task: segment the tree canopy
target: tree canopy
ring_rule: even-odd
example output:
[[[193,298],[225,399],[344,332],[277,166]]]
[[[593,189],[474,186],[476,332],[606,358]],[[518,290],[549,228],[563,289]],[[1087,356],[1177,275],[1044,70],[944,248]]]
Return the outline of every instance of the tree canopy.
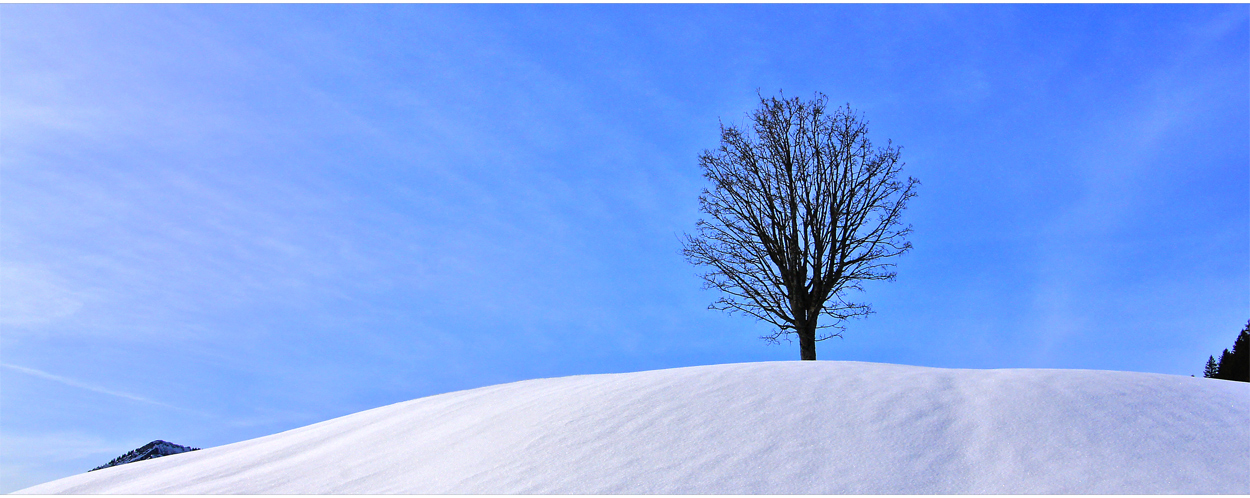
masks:
[[[848,291],[861,291],[864,281],[895,279],[893,258],[910,250],[910,227],[899,220],[919,181],[913,178],[899,179],[903,164],[898,146],[875,147],[868,137],[868,122],[848,106],[829,110],[826,96],[818,93],[811,101],[760,96],[760,106],[749,115],[749,126],[721,125],[721,146],[701,153],[699,163],[711,185],[699,197],[701,211],[709,217],[697,221],[697,235],[686,234],[683,253],[691,263],[709,268],[702,276],[706,288],[718,289],[723,295],[709,308],[746,314],[778,327],[766,340],[775,342],[794,333],[799,339],[802,360],[815,360],[815,342],[841,335],[843,320],[872,313],[869,303],[849,301]],[[818,323],[822,316],[833,319]]]

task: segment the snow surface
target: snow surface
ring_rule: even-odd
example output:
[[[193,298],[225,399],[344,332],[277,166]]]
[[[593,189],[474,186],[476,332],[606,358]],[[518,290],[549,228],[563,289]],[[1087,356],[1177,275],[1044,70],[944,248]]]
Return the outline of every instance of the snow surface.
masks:
[[[261,438],[104,469],[27,488],[18,493],[354,493],[492,493],[932,494],[999,493],[1051,494],[1250,493],[1250,383],[1131,372],[1021,369],[991,370],[944,369],[869,363],[820,361],[731,364],[629,373],[532,380],[428,397],[378,408]]]

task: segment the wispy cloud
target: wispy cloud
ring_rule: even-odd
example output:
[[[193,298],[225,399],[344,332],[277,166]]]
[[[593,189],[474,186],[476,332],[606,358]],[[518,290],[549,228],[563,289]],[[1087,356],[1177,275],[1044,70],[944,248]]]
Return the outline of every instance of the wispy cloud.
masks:
[[[44,269],[8,261],[0,262],[0,293],[3,297],[0,301],[0,325],[17,326],[48,323],[73,314],[82,307],[80,296],[66,288],[57,277]]]
[[[192,413],[199,413],[190,410],[140,396],[97,386],[39,370],[0,362],[0,366],[29,375],[97,393],[126,399],[139,402]]]

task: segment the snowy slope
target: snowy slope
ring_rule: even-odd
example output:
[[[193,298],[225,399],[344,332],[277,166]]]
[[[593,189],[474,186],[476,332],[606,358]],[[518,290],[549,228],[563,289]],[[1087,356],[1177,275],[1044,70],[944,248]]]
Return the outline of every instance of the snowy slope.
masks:
[[[1250,493],[1250,384],[1157,374],[1069,370],[955,370],[868,363],[823,361],[733,364],[630,373],[532,380],[434,396],[391,405],[252,440],[95,471],[24,489],[23,493],[722,493],[858,493],[862,494],[965,493]]]

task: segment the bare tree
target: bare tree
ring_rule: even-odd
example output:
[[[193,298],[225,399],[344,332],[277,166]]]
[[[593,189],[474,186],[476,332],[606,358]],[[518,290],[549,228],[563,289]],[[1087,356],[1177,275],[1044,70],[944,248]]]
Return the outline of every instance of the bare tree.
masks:
[[[700,164],[712,186],[699,196],[701,211],[711,218],[697,221],[698,236],[685,235],[683,253],[692,264],[711,267],[703,276],[706,288],[718,289],[723,295],[708,308],[746,314],[777,326],[773,334],[761,338],[773,343],[792,334],[798,335],[802,360],[815,360],[815,342],[842,335],[844,319],[872,313],[869,304],[847,301],[848,290],[862,291],[862,281],[894,279],[892,258],[908,251],[912,246],[905,239],[912,229],[898,221],[919,180],[898,180],[902,165],[897,145],[875,149],[867,136],[867,122],[847,106],[826,112],[827,97],[818,93],[812,101],[760,97],[760,107],[749,116],[751,127],[747,130],[721,124],[721,147],[701,153]],[[817,324],[822,314],[833,319],[831,323]]]

